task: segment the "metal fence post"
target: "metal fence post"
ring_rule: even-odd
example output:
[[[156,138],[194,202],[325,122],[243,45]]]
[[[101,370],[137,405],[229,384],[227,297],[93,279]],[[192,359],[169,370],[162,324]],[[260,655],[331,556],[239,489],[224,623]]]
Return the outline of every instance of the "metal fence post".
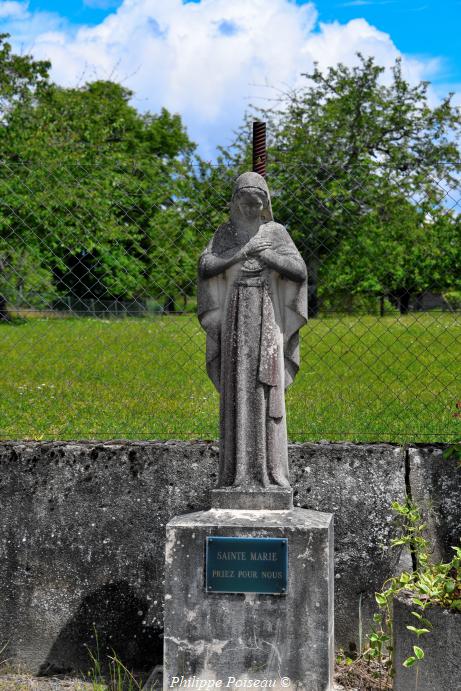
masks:
[[[258,173],[264,177],[266,177],[266,162],[267,158],[266,145],[266,122],[256,121],[253,124],[253,171]]]

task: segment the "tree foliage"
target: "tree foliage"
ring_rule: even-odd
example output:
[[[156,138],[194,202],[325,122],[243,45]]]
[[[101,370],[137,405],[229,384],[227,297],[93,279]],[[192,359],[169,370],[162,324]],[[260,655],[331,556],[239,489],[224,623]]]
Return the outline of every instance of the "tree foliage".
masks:
[[[234,148],[223,150],[215,165],[198,159],[179,115],[167,112],[141,114],[131,105],[132,91],[111,81],[96,81],[75,89],[56,86],[49,78],[50,63],[14,55],[5,35],[0,35],[0,319],[6,316],[5,303],[46,306],[63,297],[134,300],[149,296],[171,309],[180,296],[185,301],[195,293],[196,257],[218,225],[227,217],[233,177],[251,167],[251,137],[248,119],[238,133]],[[309,265],[311,315],[316,313],[318,296],[325,308],[342,307],[366,296],[388,298],[404,313],[412,296],[435,287],[441,292],[461,289],[461,223],[450,194],[458,184],[460,161],[458,142],[461,120],[450,95],[433,106],[426,81],[412,86],[404,78],[398,59],[389,74],[372,59],[360,56],[356,67],[340,65],[306,74],[304,86],[282,95],[277,103],[256,111],[256,116],[269,122],[268,175],[276,218],[287,226]]]
[[[304,75],[305,85],[281,96],[274,105],[256,110],[256,116],[268,122],[270,137],[268,173],[271,187],[278,192],[274,205],[278,219],[289,227],[307,262],[311,284],[311,314],[316,312],[317,291],[326,305],[332,305],[339,294],[389,296],[405,312],[411,296],[432,287],[443,289],[461,285],[461,229],[458,217],[450,208],[450,191],[457,186],[460,169],[459,138],[461,119],[450,94],[435,106],[431,105],[427,81],[411,86],[404,78],[400,60],[396,61],[389,75],[371,58],[360,56],[355,68],[340,64],[323,72],[316,66],[312,73]],[[247,122],[239,133],[234,149],[228,158],[234,164],[240,159],[249,160]]]
[[[140,114],[130,104],[132,93],[121,85],[108,81],[97,81],[78,88],[63,88],[50,83],[47,74],[48,65],[24,58],[29,68],[27,85],[21,81],[21,92],[10,98],[0,142],[0,184],[3,203],[1,212],[3,283],[8,285],[10,300],[32,304],[36,301],[49,303],[54,297],[70,295],[80,298],[119,299],[138,299],[148,294],[161,302],[170,301],[192,280],[189,250],[195,240],[187,221],[188,201],[194,177],[193,154],[195,146],[189,139],[179,116],[162,109],[159,114]],[[24,282],[24,268],[27,264],[35,274],[34,281]],[[167,256],[175,267],[174,273],[164,260]],[[4,54],[12,61],[10,49]]]

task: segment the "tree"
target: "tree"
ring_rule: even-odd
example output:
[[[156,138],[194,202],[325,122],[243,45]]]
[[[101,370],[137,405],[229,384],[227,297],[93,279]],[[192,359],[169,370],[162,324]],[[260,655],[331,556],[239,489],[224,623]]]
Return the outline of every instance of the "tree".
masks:
[[[18,56],[12,53],[11,45],[7,42],[8,34],[0,34],[0,174],[2,181],[5,175],[3,155],[5,139],[8,135],[12,114],[20,111],[23,107],[31,105],[48,86],[48,71],[51,63],[44,61],[35,61],[31,56],[25,55]],[[9,319],[7,307],[9,281],[11,277],[7,275],[11,262],[6,241],[11,235],[11,225],[9,220],[8,197],[4,195],[4,185],[0,189],[2,201],[0,209],[0,321],[5,321]]]
[[[32,103],[48,87],[50,62],[46,61],[35,61],[30,55],[14,55],[11,46],[7,41],[9,34],[1,33],[0,39],[0,141],[5,134],[13,111],[17,112],[17,106]]]
[[[331,291],[370,290],[392,296],[403,312],[408,308],[409,297],[434,283],[436,267],[426,260],[425,245],[434,247],[448,235],[439,231],[455,221],[455,216],[447,214],[446,192],[456,185],[460,166],[458,143],[461,124],[460,114],[452,104],[451,93],[436,107],[430,105],[427,81],[412,86],[404,79],[400,59],[392,67],[389,84],[383,80],[384,68],[376,65],[374,59],[359,55],[359,64],[351,68],[340,64],[323,72],[316,66],[312,73],[305,75],[307,85],[282,95],[277,105],[257,110],[257,117],[268,121],[271,134],[268,172],[271,186],[279,192],[273,203],[278,219],[288,227],[303,252],[311,282],[310,315],[316,314],[318,287],[324,296]],[[440,289],[459,282],[459,264],[442,276],[438,274]],[[248,154],[241,136],[230,157],[233,161]]]
[[[354,235],[346,238],[332,254],[322,269],[322,283],[320,290],[322,297],[327,304],[333,307],[338,297],[347,296],[350,302],[362,295],[388,297],[399,309],[402,314],[408,312],[410,297],[426,291],[444,290],[447,285],[452,289],[459,289],[461,282],[459,263],[461,259],[461,226],[459,217],[449,212],[434,219],[428,218],[413,204],[407,200],[395,197],[387,200],[387,217],[385,223],[378,213],[370,212]]]
[[[79,298],[118,299],[138,299],[148,294],[167,301],[179,291],[172,276],[166,277],[163,263],[157,259],[169,245],[168,225],[187,230],[183,201],[192,175],[192,157],[195,145],[190,141],[179,117],[163,109],[158,115],[138,113],[129,103],[133,94],[121,85],[106,81],[99,81],[74,89],[68,89],[49,84],[33,99],[19,103],[11,109],[3,138],[1,153],[4,163],[0,184],[6,200],[4,221],[16,250],[33,251],[42,269],[48,274],[53,290],[43,294],[50,300],[55,295],[73,295]],[[190,276],[189,262],[179,252],[178,265]]]

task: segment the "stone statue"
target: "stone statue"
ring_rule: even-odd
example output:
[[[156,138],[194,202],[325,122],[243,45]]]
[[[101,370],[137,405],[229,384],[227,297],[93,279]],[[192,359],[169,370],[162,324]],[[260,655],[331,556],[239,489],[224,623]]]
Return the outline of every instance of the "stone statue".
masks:
[[[284,390],[293,381],[299,366],[299,329],[307,321],[307,280],[305,264],[284,226],[274,222],[269,191],[264,178],[257,173],[247,172],[236,179],[230,209],[230,220],[219,227],[201,257],[199,264],[198,316],[207,336],[206,356],[207,372],[220,394],[220,454],[218,487],[253,488],[289,488],[287,435]]]

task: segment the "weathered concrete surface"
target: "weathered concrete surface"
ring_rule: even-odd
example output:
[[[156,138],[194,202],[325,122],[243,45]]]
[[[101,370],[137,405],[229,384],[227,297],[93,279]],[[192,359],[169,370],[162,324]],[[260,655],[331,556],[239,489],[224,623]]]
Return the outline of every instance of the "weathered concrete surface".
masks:
[[[432,561],[451,561],[454,555],[451,546],[459,544],[461,537],[461,471],[455,459],[445,460],[442,456],[444,445],[434,445],[429,447],[425,446],[420,446],[408,449],[409,471],[409,482],[412,497],[423,509],[434,549],[432,556]]]
[[[416,607],[402,597],[394,600],[394,636],[395,666],[394,691],[408,691],[417,687],[417,691],[453,691],[461,689],[460,661],[459,654],[461,647],[461,613],[439,607],[432,607],[427,609],[423,615],[432,623],[431,633],[423,634],[418,640],[415,634],[407,629],[407,625],[418,626],[418,621],[411,613]],[[402,667],[404,660],[413,654],[413,645],[419,645],[424,651],[424,660],[409,668]],[[418,677],[416,684],[416,673]]]
[[[291,687],[304,691],[331,691],[334,667],[333,595],[333,523],[331,514],[294,509],[290,511],[251,511],[213,510],[195,513],[173,519],[167,527],[165,587],[165,621],[164,690],[169,689],[175,677],[194,678],[209,682],[221,680],[224,688],[232,676],[238,680],[269,680],[280,690],[288,685],[281,680],[288,679]],[[204,548],[206,537],[212,535],[243,537],[288,537],[288,586],[286,596],[246,594],[207,593],[204,589]]]
[[[165,525],[173,515],[200,509],[207,504],[206,490],[213,478],[217,455],[210,444],[72,444],[10,443],[0,446],[0,589],[0,641],[8,643],[3,655],[34,673],[68,671],[89,666],[86,644],[95,649],[94,629],[97,631],[102,657],[113,648],[134,668],[151,667],[162,659],[162,610]],[[196,481],[199,473],[206,482]]]
[[[292,444],[290,458],[295,504],[303,508],[333,513],[335,517],[335,629],[337,644],[353,651],[369,629],[375,607],[374,593],[380,589],[385,579],[398,569],[399,552],[390,547],[390,542],[395,533],[395,522],[390,507],[392,500],[403,501],[405,496],[405,455],[399,447],[385,444],[376,445],[332,444]]]
[[[101,650],[114,648],[121,652],[129,665],[152,667],[161,660],[163,615],[162,610],[165,525],[173,516],[208,509],[211,489],[217,482],[218,446],[213,443],[168,442],[132,443],[8,443],[0,443],[0,644],[9,642],[4,654],[33,672],[76,669],[87,664],[86,644],[94,646],[93,627],[98,631]],[[295,503],[303,508],[335,513],[335,628],[337,645],[358,644],[360,611],[366,629],[373,593],[396,568],[397,551],[388,549],[393,530],[390,501],[405,498],[405,466],[403,451],[391,445],[324,444],[290,444],[291,483],[295,491]],[[456,535],[456,525],[460,525],[459,472],[444,462],[435,486],[440,487],[441,503],[437,503],[439,535]],[[433,461],[420,454],[422,488],[433,494]]]

